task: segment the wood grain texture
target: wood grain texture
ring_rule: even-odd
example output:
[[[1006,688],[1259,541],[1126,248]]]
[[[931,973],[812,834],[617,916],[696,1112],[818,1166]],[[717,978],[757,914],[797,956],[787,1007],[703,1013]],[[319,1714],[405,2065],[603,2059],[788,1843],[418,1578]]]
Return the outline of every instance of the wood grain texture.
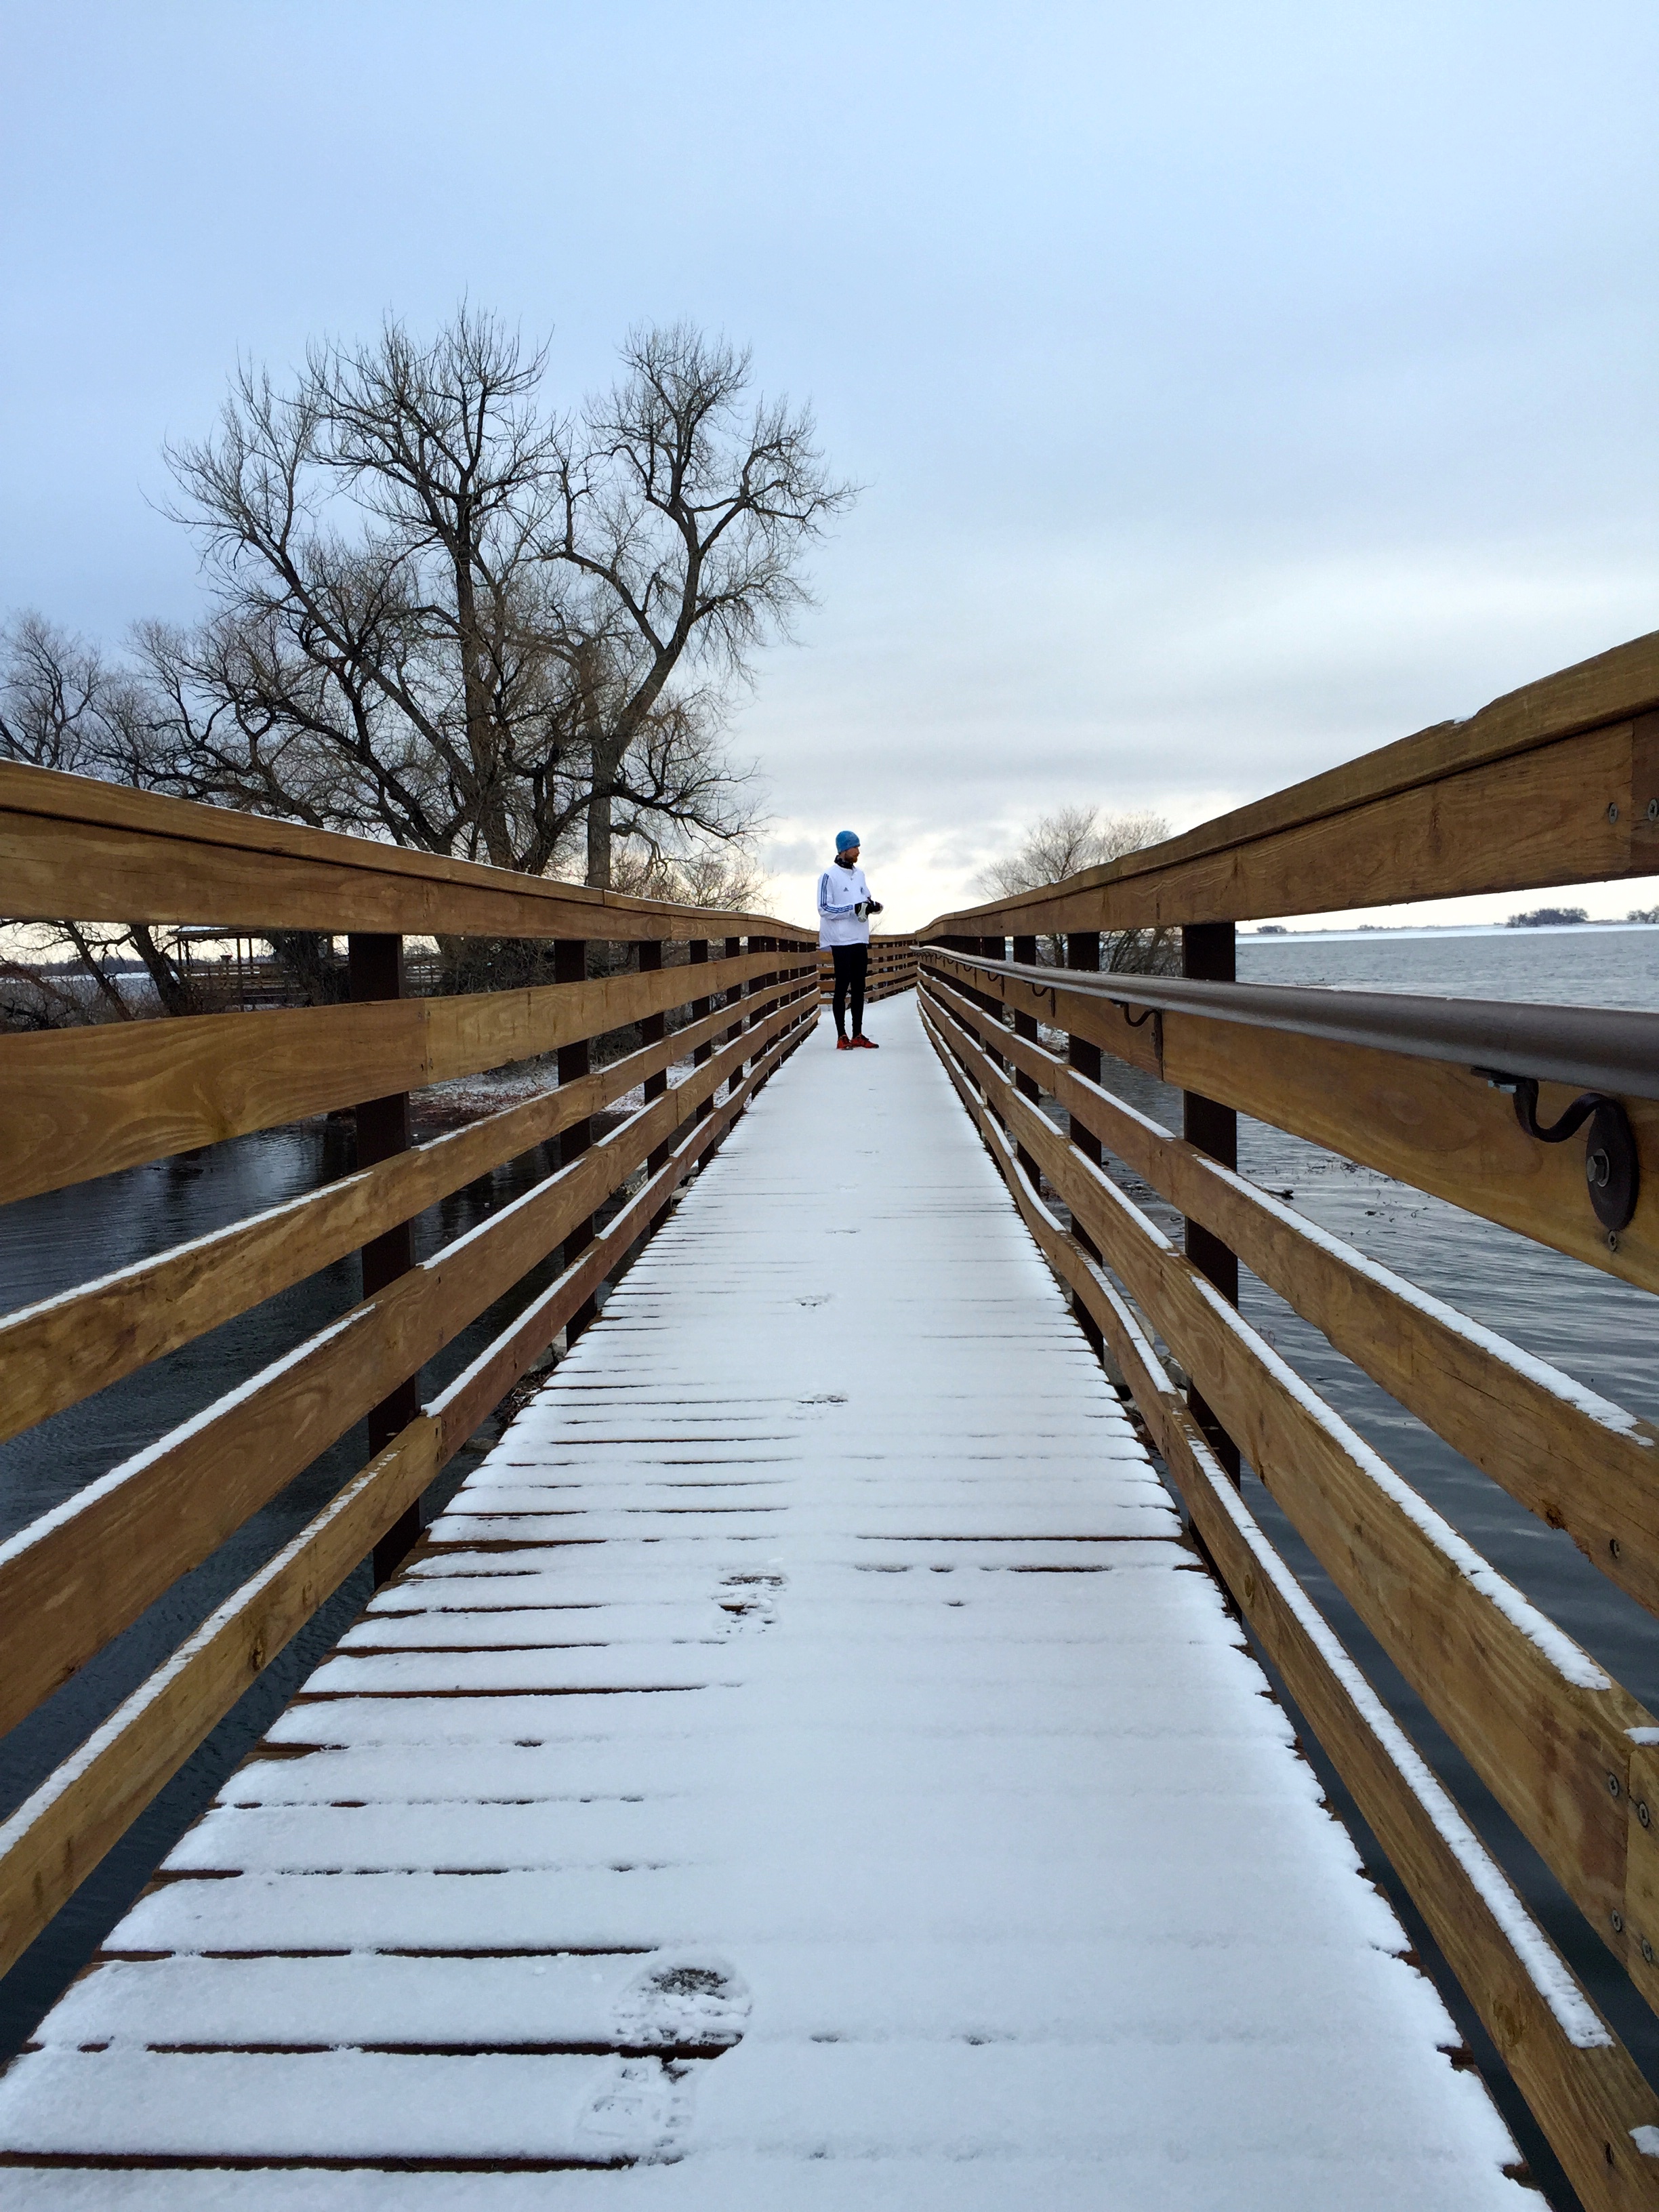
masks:
[[[459,935],[684,940],[705,933],[707,910],[565,884],[154,794],[13,763],[0,763],[0,866],[9,918],[187,922],[258,932],[270,927]],[[732,915],[728,926],[746,937],[753,930],[808,944],[817,934],[765,915]]]
[[[1554,1968],[1553,1991],[1522,1957],[1492,1900],[1509,1885],[1389,1715],[1234,1492],[1134,1317],[1102,1273],[1042,1205],[1018,1170],[1010,1145],[936,1030],[935,1047],[1045,1256],[1093,1316],[1175,1480],[1207,1553],[1413,1898],[1585,2204],[1601,2212],[1659,2203],[1659,2161],[1639,2150],[1632,2131],[1653,2127],[1659,2099],[1535,1923],[1528,1934]],[[1558,1991],[1567,1989],[1606,2039],[1590,2043],[1564,2018]],[[1515,1922],[1528,1920],[1515,1899]]]
[[[680,966],[659,971],[502,992],[145,1022],[0,1039],[0,1109],[11,1140],[0,1161],[0,1204],[270,1127],[532,1057],[684,1004],[688,969]],[[734,982],[775,964],[776,956],[756,952],[713,964],[706,973]]]
[[[1375,1381],[1552,1527],[1565,1528],[1597,1569],[1650,1609],[1659,1610],[1659,1432],[1534,1360],[1520,1358],[1500,1338],[1308,1225],[1285,1206],[1084,1078],[1035,1042],[999,1033],[998,1048],[1176,1209],[1218,1237],[1253,1271]],[[948,984],[936,981],[933,989],[964,1027],[974,1028],[972,1003]]]
[[[430,1483],[439,1469],[440,1424],[423,1413],[354,1478],[302,1531],[211,1615],[0,1828],[0,1975],[5,1972],[255,1680]]]
[[[0,1975],[5,1972],[258,1674],[402,1516],[576,1310],[653,1225],[677,1187],[714,1149],[772,1073],[803,1039],[804,1015],[798,1002],[769,1019],[756,1066],[710,1118],[696,1122],[659,1170],[552,1285],[272,1560],[240,1589],[0,1828]]]
[[[1242,865],[1233,895],[1257,898],[1269,876],[1286,873],[1265,855],[1288,850],[1297,834],[1463,779],[1458,806],[1478,787],[1471,779],[1485,769],[1519,766],[1531,752],[1559,744],[1560,756],[1544,775],[1529,770],[1524,788],[1532,794],[1546,786],[1577,834],[1589,818],[1570,793],[1571,763],[1606,769],[1593,743],[1574,750],[1566,741],[1630,732],[1632,780],[1600,793],[1601,806],[1619,805],[1619,818],[1607,826],[1631,840],[1625,863],[1607,874],[1644,872],[1639,856],[1653,846],[1645,805],[1658,793],[1659,632],[1508,694],[1466,721],[1443,723],[1026,899],[995,902],[937,917],[920,934],[1042,933],[1056,929],[1124,927],[1159,918],[1193,921],[1247,918],[1253,914],[1319,910],[1310,905],[1245,905],[1222,911],[1172,911],[1186,899],[1212,898],[1229,870],[1192,869],[1192,864],[1255,851],[1255,860]],[[1387,892],[1384,900],[1448,895],[1463,887],[1464,854],[1446,844],[1424,860],[1407,851],[1406,839],[1384,828],[1384,852],[1425,874],[1433,889]],[[1521,883],[1508,876],[1482,887],[1518,889],[1587,878],[1546,869]],[[1533,827],[1510,809],[1502,781],[1491,784],[1516,836],[1530,843]],[[1339,830],[1322,851],[1351,848],[1363,872],[1369,860],[1347,832]],[[1479,839],[1486,870],[1498,865],[1492,839]],[[1133,888],[1139,878],[1156,878],[1162,889]],[[1405,810],[1371,821],[1404,824]],[[1348,907],[1365,900],[1342,896],[1325,903]],[[1425,817],[1431,835],[1445,826],[1431,813]]]
[[[1622,1928],[1626,1844],[1624,1808],[1632,1729],[1651,1724],[1644,1710],[1530,1607],[1312,1392],[1112,1183],[1026,1102],[945,1007],[932,1000],[928,1011],[952,1048],[963,1054],[990,1108],[1030,1155],[1182,1364],[1339,1589],[1617,1957],[1627,1955]]]
[[[1632,1097],[1624,1101],[1638,1146],[1644,1190],[1635,1217],[1610,1249],[1584,1186],[1582,1143],[1541,1146],[1518,1127],[1509,1097],[1461,1066],[1302,1035],[1290,1040],[1268,1030],[1172,1011],[1135,1028],[1109,1002],[1066,990],[1062,979],[1042,988],[965,967],[950,954],[929,951],[925,969],[1096,1042],[1104,1050],[1180,1089],[1195,1091],[1399,1179],[1644,1289],[1659,1291],[1659,1101]],[[1554,1120],[1577,1094],[1570,1085],[1545,1082],[1540,1087],[1539,1118]]]
[[[716,1030],[713,1019],[687,1027],[576,1082],[544,1093],[270,1211],[0,1320],[0,1442],[67,1407],[345,1255],[492,1169],[534,1148],[685,1058]],[[767,994],[770,1004],[807,988],[797,974]]]
[[[181,1427],[0,1547],[0,1731],[15,1723],[349,1428],[517,1281],[610,1195],[741,1061],[744,1044],[713,1056],[687,1083],[653,1102],[579,1158],[270,1367],[216,1409]]]

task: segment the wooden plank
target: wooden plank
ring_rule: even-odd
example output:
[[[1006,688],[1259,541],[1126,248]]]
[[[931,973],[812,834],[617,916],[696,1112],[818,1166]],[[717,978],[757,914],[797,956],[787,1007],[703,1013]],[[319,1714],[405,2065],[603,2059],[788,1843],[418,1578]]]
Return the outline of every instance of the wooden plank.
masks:
[[[712,1018],[649,1046],[576,1083],[545,1092],[271,1210],[0,1320],[0,1441],[19,1433],[345,1255],[398,1222],[408,1220],[452,1192],[599,1110],[642,1082],[663,1081],[665,1070],[715,1032]],[[798,975],[768,994],[773,1002],[803,989]]]
[[[504,992],[139,1023],[0,1039],[0,1108],[13,1141],[0,1163],[0,1203],[371,1098],[500,1066],[685,1004],[686,969],[675,969]],[[748,955],[710,969],[730,982],[758,972],[769,956]]]
[[[743,1054],[735,1044],[564,1168],[266,1370],[208,1413],[179,1429],[0,1546],[0,1732],[24,1716],[386,1395],[516,1282],[627,1178],[658,1142],[692,1115]]]
[[[1259,1276],[1390,1394],[1551,1526],[1566,1529],[1590,1562],[1645,1606],[1659,1612],[1659,1431],[1535,1359],[1520,1358],[1504,1340],[1306,1223],[1302,1218],[1072,1069],[1034,1042],[999,1034],[998,1047],[1160,1194],[1221,1239]],[[946,983],[933,989],[961,1022],[972,1028],[973,1006]]]
[[[1441,723],[1100,868],[1087,871],[1028,899],[995,902],[935,918],[921,934],[925,938],[1003,928],[1006,933],[1045,933],[1054,929],[1127,927],[1122,917],[1152,913],[1142,897],[1115,895],[1139,876],[1159,877],[1169,892],[1189,863],[1257,846],[1281,845],[1292,834],[1370,805],[1468,775],[1565,739],[1635,724],[1636,778],[1628,800],[1618,787],[1601,793],[1601,805],[1620,805],[1620,820],[1608,826],[1650,841],[1645,805],[1659,793],[1655,757],[1655,710],[1659,708],[1659,633],[1654,633],[1506,695],[1465,721]],[[1447,872],[1437,872],[1438,856],[1415,856],[1414,864],[1446,889],[1396,896],[1448,896],[1459,882],[1460,854],[1443,846]],[[1279,910],[1263,907],[1175,914],[1174,920],[1224,920]],[[1545,872],[1518,888],[1578,879]],[[1346,907],[1365,902],[1344,896],[1331,902]],[[1401,846],[1390,836],[1387,848],[1398,854]],[[1437,844],[1441,824],[1430,817]]]
[[[259,932],[273,927],[398,933],[686,940],[706,929],[706,910],[566,884],[169,798],[14,763],[0,763],[0,861],[9,918],[188,922]],[[813,933],[765,916],[733,917],[744,932],[751,922],[805,944]]]
[[[441,1466],[439,1422],[422,1413],[352,1480],[301,1533],[212,1614],[0,1827],[0,1975],[11,1966],[242,1694],[430,1483]]]
[[[1028,1151],[1172,1351],[1338,1587],[1613,1953],[1624,1960],[1625,1815],[1632,1730],[1651,1724],[1645,1711],[1474,1551],[1276,1355],[1096,1165],[1083,1158],[990,1063],[956,1018],[934,1000],[928,1010],[953,1047],[967,1054],[991,1109]]]
[[[1010,1144],[934,1030],[933,1043],[1045,1256],[1092,1313],[1172,1475],[1211,1559],[1390,1859],[1587,2206],[1619,2208],[1659,2203],[1659,2163],[1634,2132],[1654,2129],[1658,2098],[1397,1723],[1393,1720],[1234,1491],[1133,1315],[1102,1273],[1042,1205],[1019,1170]]]
[[[793,1004],[765,1021],[758,1033],[765,1046],[748,1076],[735,1081],[731,1094],[708,1117],[696,1120],[693,1129],[574,1264],[567,1269],[433,1401],[429,1409],[441,1424],[441,1457],[447,1462],[546,1350],[560,1330],[617,1267],[635,1243],[649,1232],[678,1184],[716,1145],[769,1076],[805,1039],[797,1032],[812,1018]]]
[[[0,1975],[5,1972],[254,1680],[401,1516],[581,1304],[653,1225],[677,1186],[715,1146],[778,1064],[800,1042],[803,1015],[797,1002],[767,1024],[769,1042],[753,1070],[709,1120],[696,1122],[663,1167],[549,1289],[276,1556],[242,1586],[0,1828]]]
[[[1027,898],[939,919],[929,933],[945,936],[975,927],[1033,933],[1229,921],[1647,875],[1659,869],[1659,822],[1649,819],[1646,803],[1659,792],[1659,715],[1620,722],[1284,828],[1268,836],[1148,866],[1143,853],[1132,870],[1091,889],[1066,884]]]
[[[1054,985],[1042,988],[967,967],[951,954],[929,951],[927,968],[1099,1043],[1104,1050],[1182,1090],[1197,1091],[1508,1227],[1644,1289],[1659,1290],[1659,1101],[1630,1097],[1624,1102],[1635,1134],[1644,1194],[1635,1218],[1610,1245],[1584,1191],[1582,1146],[1540,1146],[1518,1127],[1510,1099],[1463,1067],[1299,1035],[1291,1044],[1273,1031],[1173,1011],[1134,1029],[1109,1002],[1066,990],[1060,970]],[[1540,1086],[1540,1119],[1554,1120],[1577,1094],[1571,1086],[1547,1082]]]

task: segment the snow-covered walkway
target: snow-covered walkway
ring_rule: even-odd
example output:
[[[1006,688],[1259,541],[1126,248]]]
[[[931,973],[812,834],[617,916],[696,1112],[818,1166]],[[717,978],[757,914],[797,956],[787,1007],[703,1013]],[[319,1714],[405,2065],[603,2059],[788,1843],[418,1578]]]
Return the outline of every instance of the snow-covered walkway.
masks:
[[[921,1034],[909,997],[872,1011],[880,1054],[836,1056],[826,1024],[768,1088],[568,1360],[195,1831],[0,2086],[0,2147],[39,2162],[0,2175],[14,2208],[530,2212],[531,2207],[1139,2212],[1521,2211],[1534,2200],[1500,2171],[1515,2154],[1477,2079],[1442,2055],[1456,2038],[1305,1764]]]

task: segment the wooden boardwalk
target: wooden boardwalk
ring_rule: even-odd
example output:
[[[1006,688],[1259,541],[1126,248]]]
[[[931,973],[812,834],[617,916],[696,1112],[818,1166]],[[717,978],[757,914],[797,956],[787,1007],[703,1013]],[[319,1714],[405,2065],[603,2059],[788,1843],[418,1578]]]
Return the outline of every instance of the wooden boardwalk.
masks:
[[[204,1818],[0,2085],[1,2197],[20,2209],[532,2207],[1047,2208],[1471,2212],[1537,2202],[1502,2172],[1515,2154],[1477,2078],[1444,2055],[1457,2036],[1291,1743],[1290,1731],[922,1035],[911,1000],[874,1012],[880,1055],[836,1057],[823,1029],[765,1091],[556,1375]]]

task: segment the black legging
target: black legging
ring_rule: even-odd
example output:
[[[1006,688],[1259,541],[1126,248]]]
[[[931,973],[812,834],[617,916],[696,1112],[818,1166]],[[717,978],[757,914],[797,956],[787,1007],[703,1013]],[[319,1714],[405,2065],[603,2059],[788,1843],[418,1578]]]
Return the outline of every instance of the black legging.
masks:
[[[836,945],[831,948],[834,967],[833,1017],[838,1035],[846,1035],[845,1020],[849,988],[851,992],[853,1034],[861,1036],[868,958],[868,944]]]

